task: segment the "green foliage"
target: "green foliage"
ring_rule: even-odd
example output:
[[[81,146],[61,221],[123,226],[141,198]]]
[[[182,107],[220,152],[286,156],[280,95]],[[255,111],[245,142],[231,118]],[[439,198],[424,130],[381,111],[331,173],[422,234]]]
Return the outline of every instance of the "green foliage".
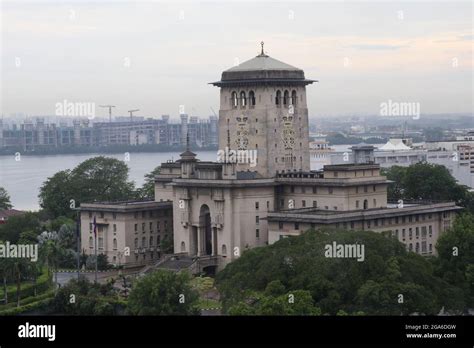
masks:
[[[155,168],[149,173],[145,174],[145,181],[143,185],[139,190],[139,194],[141,198],[154,198],[154,194],[155,194],[154,190],[155,186],[155,176],[159,174],[160,174],[161,168],[160,166],[159,166]]]
[[[470,309],[474,306],[474,285],[473,281],[474,277],[474,214],[465,213],[458,216],[454,222],[453,226],[448,232],[441,235],[438,240],[436,247],[438,253],[438,257],[436,261],[436,273],[449,284],[456,287],[461,288]]]
[[[386,178],[395,182],[389,186],[388,193],[388,200],[394,200],[402,199],[409,200],[453,201],[460,203],[467,201],[471,197],[465,186],[458,185],[445,166],[422,162],[406,167],[394,166],[388,169],[385,169],[381,172],[388,177]]]
[[[12,205],[10,201],[10,197],[7,192],[3,187],[0,187],[0,210],[4,210],[11,209],[12,207]]]
[[[79,280],[73,279],[63,287],[58,290],[56,295],[51,304],[52,309],[56,314],[79,315],[115,315],[120,314],[123,310],[123,303],[115,292],[112,283],[103,284],[93,283],[88,280],[84,277],[80,277]],[[72,293],[76,298],[71,298]]]
[[[98,156],[87,160],[81,163],[72,170],[61,171],[46,180],[40,189],[39,200],[40,198],[40,206],[52,217],[66,216],[73,219],[76,213],[71,207],[71,200],[74,200],[75,207],[79,206],[81,202],[110,201],[126,200],[136,198],[136,194],[134,191],[134,183],[128,181],[128,174],[129,168],[124,162],[113,158]]]
[[[17,315],[32,311],[45,310],[47,311],[52,301],[52,297],[49,297],[44,299],[37,301],[24,305],[17,307],[9,308],[3,311],[0,311],[0,315],[7,316]]]
[[[39,294],[50,289],[52,284],[51,279],[46,270],[47,269],[43,269],[41,275],[37,278],[36,283],[36,290],[37,294]],[[34,295],[35,291],[35,285],[33,281],[29,280],[23,282],[21,287],[20,298],[24,299]],[[7,286],[7,296],[9,300],[17,299],[16,298],[17,284],[13,283]],[[3,287],[0,287],[0,298],[4,299],[4,291]]]
[[[41,232],[41,226],[40,222],[36,213],[29,212],[23,215],[15,216],[9,218],[8,223],[0,225],[0,240],[7,241],[14,244],[17,243],[20,238],[20,234],[23,232],[29,231],[37,235]]]
[[[199,296],[198,292],[191,286],[189,275],[184,272],[176,273],[164,270],[158,270],[139,279],[134,283],[132,290],[128,299],[128,309],[131,314],[138,315],[195,315],[199,314],[199,310],[198,306]]]
[[[336,315],[340,310],[350,314],[362,312],[369,315],[397,315],[414,313],[437,314],[444,305],[446,310],[461,305],[459,301],[446,301],[446,293],[459,294],[459,289],[436,276],[431,262],[419,255],[406,251],[403,245],[395,239],[369,231],[345,231],[329,229],[317,231],[309,231],[297,237],[285,238],[269,246],[248,250],[237,260],[229,264],[215,278],[225,310],[229,313],[246,313],[258,303],[261,312],[266,308],[273,308],[277,314],[285,311],[280,293],[288,294],[297,290],[306,291],[310,294],[313,301],[312,308],[320,308],[323,314]],[[363,244],[365,249],[365,262],[359,262],[355,259],[339,258],[325,258],[324,253],[326,244],[332,244],[333,240],[340,244]],[[404,295],[403,304],[398,303],[400,293]],[[267,296],[274,300],[264,300]]]

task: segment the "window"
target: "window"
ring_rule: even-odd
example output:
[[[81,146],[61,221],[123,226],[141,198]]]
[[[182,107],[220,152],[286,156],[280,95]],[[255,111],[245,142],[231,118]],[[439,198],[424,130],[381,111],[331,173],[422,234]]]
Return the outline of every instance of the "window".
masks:
[[[181,243],[181,252],[185,252],[186,250],[185,243],[183,240]]]
[[[160,232],[160,221],[157,221],[157,231]]]
[[[313,194],[317,194],[317,187],[315,186],[313,186],[312,191],[313,189]]]
[[[99,243],[98,247],[99,249],[103,249],[104,247],[104,241],[103,237],[99,237],[98,240],[98,245]]]
[[[367,228],[370,228],[371,226],[371,221],[369,221],[371,220],[367,221]]]
[[[259,202],[255,202],[255,209],[258,210],[259,208]]]
[[[146,212],[144,211],[143,210],[141,216],[142,214],[142,218],[145,218],[146,216]]]
[[[92,217],[92,212],[90,212],[88,213],[90,220]]]
[[[412,228],[409,228],[409,238],[411,241],[413,233],[412,232]]]
[[[364,205],[363,209],[365,210],[368,209],[368,200],[364,200]]]
[[[328,194],[333,194],[333,189],[334,188],[330,187],[328,189]]]
[[[353,229],[354,229],[354,222],[351,222],[350,224],[350,228]]]
[[[376,190],[376,185],[373,185],[373,192],[377,191]]]
[[[224,255],[224,257],[227,253],[226,245],[224,244],[223,243],[221,250],[222,248],[222,255]]]
[[[268,201],[266,202],[267,210],[270,209],[270,202]]]
[[[360,187],[356,186],[356,194],[359,193],[359,188]]]
[[[146,237],[142,237],[142,243],[141,244],[142,248],[145,248],[146,246]]]
[[[104,218],[104,212],[100,212],[100,218]]]
[[[356,200],[356,208],[359,208],[359,200]]]
[[[259,216],[256,216],[256,223],[258,226],[259,222]]]
[[[134,224],[134,231],[137,232],[138,230],[138,224]]]
[[[231,97],[231,104],[232,108],[237,108],[238,104],[238,101],[237,94],[234,90],[234,92],[232,92]]]
[[[281,92],[279,89],[276,93],[275,102],[275,104],[279,107],[281,104]]]
[[[378,220],[379,219],[375,219],[374,222],[374,226],[377,227],[379,225]]]
[[[299,230],[299,224],[297,221],[294,225],[294,229],[296,230]]]
[[[283,103],[285,106],[288,105],[289,101],[289,91],[287,90],[284,91]]]
[[[249,94],[248,100],[249,104],[250,107],[254,107],[256,103],[255,100],[255,96],[254,91],[250,91]]]
[[[258,240],[259,236],[259,229],[256,229],[256,237]]]
[[[149,246],[152,247],[153,246],[153,242],[154,242],[152,235],[149,239]]]
[[[145,223],[142,223],[142,232],[145,233]]]
[[[243,109],[246,105],[246,95],[244,91],[241,91],[240,94],[240,98],[241,106]]]
[[[315,207],[316,209],[317,205],[317,201],[313,201],[313,207]]]
[[[89,247],[92,248],[94,247],[94,242],[93,237],[90,237],[89,240]]]
[[[113,232],[115,233],[117,231],[117,227],[116,224],[113,224]]]
[[[418,241],[416,244],[416,248],[415,249],[416,253],[419,253],[420,246]]]
[[[375,208],[377,206],[377,202],[375,198],[373,200],[373,207]]]
[[[295,192],[295,190],[294,186],[291,186],[290,188],[290,192],[293,193]]]
[[[280,221],[279,224],[279,230],[282,230],[284,227],[284,223]]]
[[[304,200],[302,200],[302,206],[303,208],[306,207],[306,201]]]
[[[428,229],[429,236],[431,239],[432,235],[432,226],[430,225],[429,224]]]
[[[153,222],[149,222],[149,229],[151,233],[153,230]]]
[[[94,230],[93,229],[93,223],[90,223],[89,226],[90,231]]]
[[[416,227],[415,232],[416,238],[419,238],[419,227]]]
[[[413,251],[413,245],[411,242],[409,245],[409,251]]]
[[[117,240],[115,237],[113,240],[113,250],[117,250]]]
[[[402,236],[403,240],[405,240],[406,234],[405,233],[405,229],[402,229]]]
[[[296,90],[293,90],[291,96],[291,103],[292,105],[296,105],[297,103],[297,95]]]

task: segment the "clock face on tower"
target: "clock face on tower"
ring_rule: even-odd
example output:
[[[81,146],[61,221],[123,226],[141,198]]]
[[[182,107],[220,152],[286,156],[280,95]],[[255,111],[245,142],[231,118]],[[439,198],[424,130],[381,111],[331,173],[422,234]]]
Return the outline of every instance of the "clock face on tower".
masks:
[[[292,116],[284,116],[283,119],[284,123],[283,124],[283,128],[281,134],[283,142],[284,148],[288,150],[294,149],[295,143],[295,133],[293,129],[292,122]]]
[[[248,138],[249,134],[249,130],[248,117],[244,116],[241,116],[237,117],[237,127],[235,144],[236,144],[238,150],[246,150],[248,146],[249,141]]]

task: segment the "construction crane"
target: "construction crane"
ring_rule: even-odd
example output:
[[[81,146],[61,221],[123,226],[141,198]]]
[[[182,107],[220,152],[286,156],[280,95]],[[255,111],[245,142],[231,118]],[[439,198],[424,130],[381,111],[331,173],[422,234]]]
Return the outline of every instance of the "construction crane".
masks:
[[[135,109],[133,110],[128,110],[128,111],[130,114],[130,121],[132,121],[133,116],[133,112],[141,111],[139,109]]]
[[[109,122],[111,122],[112,118],[112,108],[116,107],[113,105],[98,105],[101,107],[110,109],[109,110]]]

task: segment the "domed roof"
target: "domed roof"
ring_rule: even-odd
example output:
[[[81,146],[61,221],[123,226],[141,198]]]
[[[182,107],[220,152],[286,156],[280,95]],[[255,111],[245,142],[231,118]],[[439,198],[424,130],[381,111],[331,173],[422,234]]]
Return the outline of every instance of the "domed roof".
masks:
[[[262,43],[262,52],[257,56],[238,65],[226,70],[222,74],[221,81],[210,83],[216,86],[230,86],[248,84],[281,84],[306,85],[317,81],[305,79],[304,71],[300,69],[271,57],[264,53],[263,48],[263,41]]]

